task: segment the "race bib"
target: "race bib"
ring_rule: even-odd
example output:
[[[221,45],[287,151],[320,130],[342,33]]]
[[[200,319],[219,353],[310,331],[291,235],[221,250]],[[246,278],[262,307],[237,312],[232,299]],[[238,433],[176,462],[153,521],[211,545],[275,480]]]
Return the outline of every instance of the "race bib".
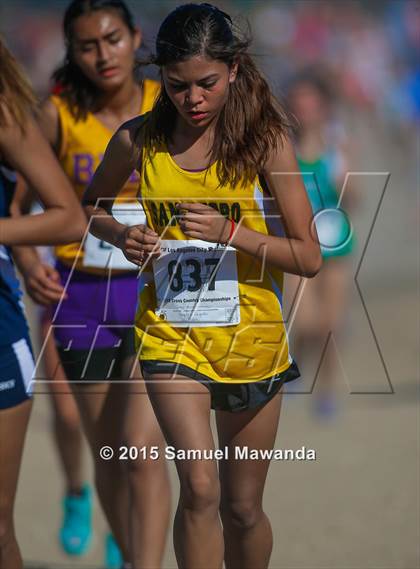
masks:
[[[87,267],[120,269],[125,270],[139,270],[138,266],[128,261],[121,250],[105,241],[99,239],[89,233],[85,241],[84,248],[84,252],[83,265]],[[120,223],[129,226],[138,225],[147,223],[146,216],[143,208],[141,204],[137,202],[129,202],[131,203],[117,204],[112,208],[112,216]]]
[[[236,252],[234,248],[198,240],[181,241],[177,240],[162,240],[161,245],[161,256],[153,262],[153,268],[157,300],[156,314],[162,319],[177,327],[236,326],[240,321],[240,314]]]

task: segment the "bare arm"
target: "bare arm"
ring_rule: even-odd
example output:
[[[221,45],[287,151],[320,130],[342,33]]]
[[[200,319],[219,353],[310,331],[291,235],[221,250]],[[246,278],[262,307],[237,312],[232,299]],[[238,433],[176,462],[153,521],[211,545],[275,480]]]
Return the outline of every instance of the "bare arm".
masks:
[[[58,111],[54,103],[48,98],[42,104],[37,114],[37,121],[44,135],[47,139],[52,147],[57,157],[63,152],[62,143],[62,135]]]
[[[276,266],[286,272],[308,277],[312,277],[320,270],[322,261],[314,227],[312,223],[313,214],[299,170],[292,145],[287,139],[282,147],[275,151],[267,163],[263,173],[271,194],[275,199],[286,233],[286,237],[266,236],[248,229],[239,227],[232,244],[247,253],[262,258],[265,254],[267,262]]]
[[[103,160],[98,167],[92,180],[83,197],[82,204],[89,218],[91,218],[90,232],[99,238],[117,246],[125,226],[116,221],[110,213],[115,198],[126,182],[136,165],[129,129],[121,128],[114,135],[108,145]]]
[[[12,202],[10,206],[10,214],[13,218],[21,215],[28,214],[30,211],[31,207],[35,200],[34,193],[33,193],[20,175],[17,175],[17,182]]]
[[[132,227],[128,227],[120,223],[112,217],[111,211],[114,200],[134,169],[138,166],[140,151],[134,141],[136,131],[138,127],[138,119],[134,119],[121,127],[113,136],[108,146],[103,160],[96,171],[93,179],[86,191],[82,201],[86,214],[91,221],[90,232],[99,238],[121,248],[126,257],[131,261],[140,265],[144,259],[144,255],[152,252],[158,240],[157,234],[143,224]]]
[[[12,249],[13,258],[24,280],[25,287],[27,292],[34,301],[40,304],[47,305],[60,300],[64,292],[64,289],[60,281],[60,276],[57,270],[52,266],[42,261],[35,246],[13,246]],[[10,208],[11,217],[19,217],[28,213],[34,200],[34,196],[31,190],[20,176],[18,176],[18,182],[13,201]]]
[[[11,218],[18,218],[30,213],[31,206],[34,201],[34,194],[20,175],[18,177],[16,188],[10,208],[10,214]],[[13,246],[12,248],[13,258],[22,274],[25,274],[31,267],[40,262],[40,259],[37,251],[35,247],[27,246]]]
[[[286,272],[312,278],[320,270],[321,264],[320,248],[312,227],[312,212],[291,143],[286,140],[283,146],[273,153],[265,167],[263,173],[271,194],[275,199],[286,233],[286,237],[265,235],[240,225],[237,226],[230,244],[239,250],[273,265]],[[213,241],[226,241],[229,235],[230,223],[216,211],[202,204],[180,203],[179,208],[185,211],[181,224],[184,233],[190,237]]]
[[[80,239],[83,235],[86,223],[80,206],[68,180],[54,156],[52,151],[32,116],[28,115],[26,123],[26,129],[24,134],[11,119],[0,129],[0,152],[8,164],[21,174],[28,184],[33,187],[46,210],[43,214],[35,216],[26,215],[16,218],[0,219],[0,242],[7,245],[32,244],[30,245],[63,243]]]

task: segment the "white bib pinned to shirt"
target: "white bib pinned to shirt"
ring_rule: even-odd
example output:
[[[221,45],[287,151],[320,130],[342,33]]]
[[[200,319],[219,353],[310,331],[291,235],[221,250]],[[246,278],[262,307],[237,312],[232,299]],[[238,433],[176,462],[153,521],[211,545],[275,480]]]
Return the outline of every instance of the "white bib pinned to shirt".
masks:
[[[240,321],[240,316],[236,250],[231,247],[199,240],[162,240],[161,245],[161,256],[153,262],[157,301],[156,315],[176,327],[208,327],[237,325]]]

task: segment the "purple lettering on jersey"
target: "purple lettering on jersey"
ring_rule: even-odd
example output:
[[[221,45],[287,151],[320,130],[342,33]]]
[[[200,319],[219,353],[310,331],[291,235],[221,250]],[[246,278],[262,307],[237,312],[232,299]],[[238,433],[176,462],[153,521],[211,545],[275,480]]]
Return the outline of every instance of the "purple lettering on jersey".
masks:
[[[76,184],[89,184],[91,181],[96,170],[97,164],[91,154],[87,153],[76,153],[73,158],[74,162],[74,178]],[[138,183],[140,178],[137,171],[134,169],[129,178],[129,183]],[[98,154],[97,158],[99,163],[103,161],[104,154]]]
[[[90,183],[94,173],[94,163],[92,155],[87,153],[74,154],[74,172],[75,182],[78,184],[86,184]]]

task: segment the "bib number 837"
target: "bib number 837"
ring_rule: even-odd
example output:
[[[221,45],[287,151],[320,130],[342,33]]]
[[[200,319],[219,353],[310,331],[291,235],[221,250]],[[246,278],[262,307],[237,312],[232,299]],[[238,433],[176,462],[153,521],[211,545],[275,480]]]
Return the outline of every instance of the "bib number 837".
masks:
[[[220,259],[216,258],[204,259],[204,265],[197,259],[190,258],[182,261],[176,260],[172,260],[167,264],[170,289],[174,292],[179,292],[182,290],[186,290],[193,292],[200,290],[204,282],[208,281],[208,290],[215,291],[217,269],[219,264]],[[186,280],[188,283],[185,288]]]

